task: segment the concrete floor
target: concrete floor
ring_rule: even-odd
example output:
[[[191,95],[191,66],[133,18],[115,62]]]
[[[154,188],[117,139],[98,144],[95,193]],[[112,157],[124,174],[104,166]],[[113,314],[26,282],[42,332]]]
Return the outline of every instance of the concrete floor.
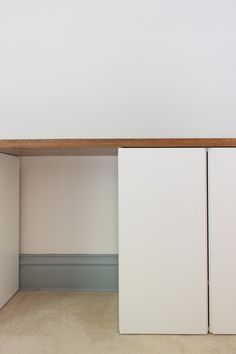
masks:
[[[0,311],[0,354],[43,354],[47,353],[54,354],[117,354],[175,354],[179,353],[194,354],[236,354],[236,336],[216,336],[210,335],[202,336],[150,335],[119,335],[117,325],[118,318],[117,311],[118,306],[117,299],[117,294],[109,293],[45,292],[20,292]]]

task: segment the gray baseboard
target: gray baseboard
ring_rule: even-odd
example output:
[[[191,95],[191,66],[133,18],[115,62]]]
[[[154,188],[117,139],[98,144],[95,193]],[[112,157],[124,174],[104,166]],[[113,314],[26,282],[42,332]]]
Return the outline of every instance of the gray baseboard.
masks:
[[[118,291],[118,255],[111,255],[69,254],[20,254],[20,289],[25,290],[68,290],[91,291]]]

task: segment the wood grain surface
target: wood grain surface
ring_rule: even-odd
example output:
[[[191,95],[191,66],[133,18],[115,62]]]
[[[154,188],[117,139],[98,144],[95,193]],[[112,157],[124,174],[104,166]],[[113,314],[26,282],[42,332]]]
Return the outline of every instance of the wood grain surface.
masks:
[[[88,155],[92,154],[103,155],[114,155],[119,147],[134,148],[140,147],[145,148],[157,147],[161,148],[168,147],[172,148],[183,147],[209,147],[236,147],[236,138],[116,138],[112,139],[108,138],[94,138],[89,139],[26,139],[18,140],[16,139],[0,140],[0,152],[18,156],[38,156],[42,155],[46,156],[53,155]]]

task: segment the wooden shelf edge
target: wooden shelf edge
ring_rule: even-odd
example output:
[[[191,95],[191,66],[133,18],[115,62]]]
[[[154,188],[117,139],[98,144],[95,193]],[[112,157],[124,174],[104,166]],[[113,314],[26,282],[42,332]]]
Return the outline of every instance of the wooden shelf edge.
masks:
[[[0,140],[0,148],[19,149],[24,148],[28,148],[32,149],[36,148],[78,148],[95,147],[99,148],[114,147],[116,148],[121,147],[191,147],[223,147],[236,146],[236,138],[117,138],[111,139],[107,138],[94,138],[96,139],[90,138],[92,139],[23,139],[19,140],[15,139],[4,139]]]
[[[110,138],[94,138],[89,139],[12,139],[4,139],[0,140],[0,152],[3,152],[18,156],[39,155],[48,155],[71,154],[76,153],[76,149],[81,152],[81,150],[89,148],[92,149],[116,149],[120,147],[132,148],[165,147],[175,148],[182,147],[200,147],[204,148],[217,147],[236,147],[236,138]]]

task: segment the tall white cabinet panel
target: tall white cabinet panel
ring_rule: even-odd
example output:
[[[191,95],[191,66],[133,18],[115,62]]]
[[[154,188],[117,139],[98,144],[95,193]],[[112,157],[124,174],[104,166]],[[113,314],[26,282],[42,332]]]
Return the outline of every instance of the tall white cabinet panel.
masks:
[[[0,154],[0,308],[12,297],[19,287],[19,161],[16,157]]]
[[[209,260],[210,268],[210,331],[216,334],[236,334],[236,238],[236,148],[221,148],[219,149],[209,149],[209,230],[210,252]]]
[[[207,285],[207,231],[206,154],[205,149],[198,149],[140,148],[134,149],[119,149],[119,328],[121,333],[204,334],[208,332]]]

